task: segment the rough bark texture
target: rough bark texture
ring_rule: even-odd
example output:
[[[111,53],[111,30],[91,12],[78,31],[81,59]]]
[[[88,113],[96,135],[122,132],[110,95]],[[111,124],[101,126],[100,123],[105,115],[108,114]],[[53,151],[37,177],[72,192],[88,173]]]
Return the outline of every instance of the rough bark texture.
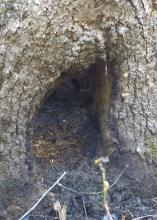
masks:
[[[73,74],[79,70],[89,68],[91,64],[98,63],[99,68],[98,72],[102,72],[101,76],[100,85],[96,99],[99,111],[103,138],[105,148],[113,149],[116,147],[123,152],[129,151],[135,153],[137,152],[144,157],[155,161],[157,157],[157,122],[156,124],[157,116],[156,106],[157,100],[156,49],[156,17],[155,4],[149,0],[105,0],[94,1],[90,0],[59,0],[51,1],[31,0],[27,1],[21,0],[1,0],[0,15],[0,128],[0,178],[4,179],[9,176],[27,178],[29,166],[29,157],[31,154],[31,133],[32,121],[43,101],[46,94],[56,88],[62,79],[67,74]]]
[[[67,77],[79,72],[96,71],[94,94],[95,100],[95,108],[98,112],[101,128],[101,133],[103,141],[102,152],[110,155],[114,150],[121,153],[112,154],[114,165],[120,169],[126,161],[130,161],[130,168],[128,172],[127,187],[121,185],[117,191],[117,205],[119,202],[119,193],[125,188],[124,194],[127,196],[128,189],[138,193],[140,192],[139,182],[145,182],[145,194],[149,193],[148,182],[151,189],[151,194],[155,194],[155,164],[157,160],[157,113],[156,108],[157,98],[156,49],[157,2],[149,0],[43,0],[0,0],[0,126],[0,193],[1,201],[4,194],[8,195],[8,201],[12,200],[11,192],[18,188],[23,193],[23,188],[16,187],[20,178],[24,184],[29,181],[33,166],[32,151],[32,130],[34,123],[34,119],[48,94],[54,91]],[[12,214],[8,219],[17,219],[19,209],[14,206],[7,210]],[[29,192],[34,201],[36,193]],[[1,211],[2,220],[6,214],[5,209],[3,215]],[[113,192],[113,200],[115,201],[116,194]],[[143,162],[139,159],[138,154],[143,158]],[[54,168],[50,171],[56,175]],[[152,162],[151,169],[148,162]],[[15,218],[12,216],[15,211]],[[5,194],[3,189],[7,190]]]

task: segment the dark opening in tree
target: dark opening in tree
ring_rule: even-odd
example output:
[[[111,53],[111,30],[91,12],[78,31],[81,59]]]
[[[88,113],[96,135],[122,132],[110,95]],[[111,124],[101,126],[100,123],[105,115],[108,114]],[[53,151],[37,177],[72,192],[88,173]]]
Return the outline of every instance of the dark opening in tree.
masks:
[[[64,163],[69,168],[78,162],[87,158],[91,159],[95,157],[101,144],[101,133],[97,101],[98,89],[100,86],[100,75],[96,70],[96,65],[94,65],[88,70],[81,71],[66,77],[62,80],[54,91],[47,95],[38,113],[34,123],[34,129],[32,141],[33,145],[33,152],[38,162],[43,165],[48,164]]]

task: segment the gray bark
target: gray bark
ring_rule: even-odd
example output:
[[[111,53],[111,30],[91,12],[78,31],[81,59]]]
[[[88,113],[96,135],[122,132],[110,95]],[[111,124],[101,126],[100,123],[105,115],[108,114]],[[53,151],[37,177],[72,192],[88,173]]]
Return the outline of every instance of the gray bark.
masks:
[[[108,0],[104,1],[80,0],[76,1],[59,0],[51,1],[31,0],[27,1],[21,0],[1,0],[0,17],[0,121],[0,178],[4,179],[9,176],[19,177],[20,176],[27,178],[28,170],[28,159],[31,154],[31,130],[33,119],[41,105],[46,94],[54,89],[60,83],[60,79],[63,74],[73,74],[81,68],[87,68],[99,59],[103,61],[104,65],[98,72],[102,72],[101,76],[100,87],[97,91],[97,97],[96,102],[99,109],[102,133],[105,148],[112,152],[117,147],[121,152],[127,151],[140,154],[144,158],[148,158],[154,161],[157,160],[157,143],[156,139],[157,131],[157,115],[156,106],[157,100],[156,49],[156,19],[155,2],[148,0]]]

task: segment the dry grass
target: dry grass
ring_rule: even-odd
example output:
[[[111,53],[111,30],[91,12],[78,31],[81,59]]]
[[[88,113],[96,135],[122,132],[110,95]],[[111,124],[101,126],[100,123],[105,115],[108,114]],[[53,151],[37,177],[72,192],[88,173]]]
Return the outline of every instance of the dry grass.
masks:
[[[53,206],[53,207],[56,212],[58,216],[59,220],[66,220],[66,206],[65,205],[63,206],[62,207],[59,201],[56,201]]]

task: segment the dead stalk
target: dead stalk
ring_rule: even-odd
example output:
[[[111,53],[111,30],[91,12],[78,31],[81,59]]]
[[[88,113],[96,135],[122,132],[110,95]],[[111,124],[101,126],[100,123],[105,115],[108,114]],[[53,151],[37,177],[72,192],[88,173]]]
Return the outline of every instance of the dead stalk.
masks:
[[[54,204],[54,209],[58,214],[59,220],[66,220],[66,206],[61,206],[60,202],[58,201],[57,200]]]
[[[103,190],[104,196],[104,209],[109,219],[109,220],[113,220],[112,216],[109,209],[107,198],[108,193],[109,185],[108,181],[106,181],[106,171],[104,167],[103,166],[103,162],[104,164],[108,162],[109,162],[109,158],[107,157],[105,158],[100,158],[95,161],[95,162],[99,167],[102,173]]]

